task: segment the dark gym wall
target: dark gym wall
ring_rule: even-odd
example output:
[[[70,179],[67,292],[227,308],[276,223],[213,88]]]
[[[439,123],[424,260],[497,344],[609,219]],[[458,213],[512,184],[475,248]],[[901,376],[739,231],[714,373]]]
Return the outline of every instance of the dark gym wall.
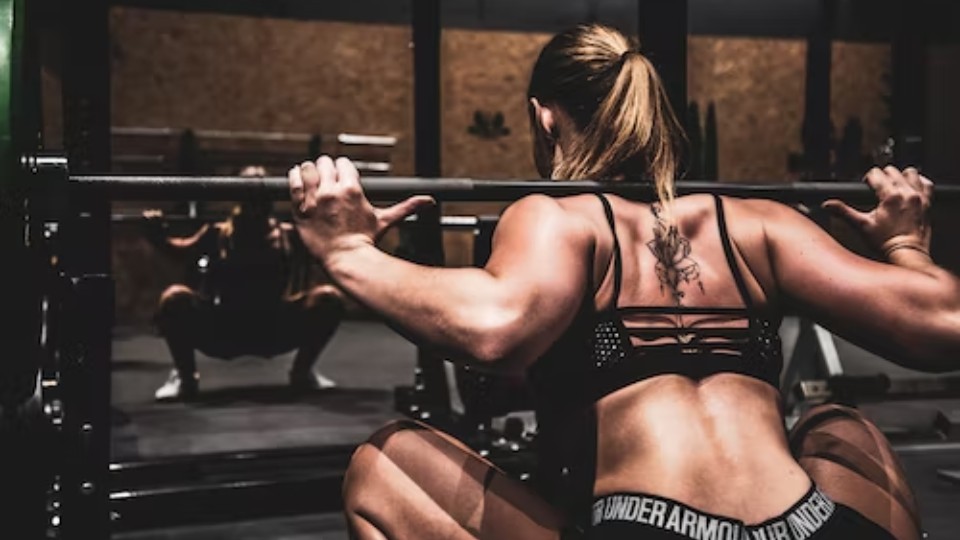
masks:
[[[952,44],[936,44],[929,48],[926,89],[927,93],[925,136],[927,162],[925,170],[929,176],[939,181],[960,184],[960,102],[957,98],[960,94],[960,45]]]
[[[487,29],[552,33],[563,27],[587,20],[618,21],[630,32],[636,28],[637,0],[486,0],[442,0],[442,13],[447,28]],[[688,0],[690,29],[691,34],[742,37],[802,38],[806,36],[816,16],[817,0]],[[312,0],[117,0],[117,5],[189,11],[231,13],[282,18],[332,20],[374,23],[405,24],[410,18],[412,0],[355,0],[348,2],[319,2]],[[887,41],[891,31],[891,11],[897,0],[836,0],[838,9],[837,37],[843,40]],[[960,7],[950,0],[929,0],[939,12],[931,17],[931,31],[946,40],[952,35],[949,25],[937,24],[945,20],[944,14],[955,15]]]

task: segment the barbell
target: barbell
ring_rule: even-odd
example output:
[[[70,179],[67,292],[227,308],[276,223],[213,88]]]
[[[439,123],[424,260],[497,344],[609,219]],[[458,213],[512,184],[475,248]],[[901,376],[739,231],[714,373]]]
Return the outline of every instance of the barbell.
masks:
[[[57,156],[33,156],[21,158],[21,166],[27,173],[45,177],[45,188],[53,193],[98,193],[109,200],[236,200],[252,198],[284,200],[289,197],[287,178],[281,177],[132,175],[69,175],[67,160]],[[463,178],[373,177],[361,179],[361,183],[368,197],[375,200],[395,200],[414,195],[431,195],[440,201],[514,201],[528,195],[543,194],[556,197],[598,192],[614,193],[632,199],[649,200],[656,196],[654,188],[649,182],[635,181],[598,182],[593,181],[495,180]],[[872,191],[865,183],[824,181],[763,184],[738,184],[701,181],[677,181],[676,188],[678,195],[709,193],[734,197],[772,199],[787,203],[818,203],[830,198],[837,198],[852,203],[867,203],[876,199]],[[952,202],[960,200],[960,185],[936,185],[935,198]]]

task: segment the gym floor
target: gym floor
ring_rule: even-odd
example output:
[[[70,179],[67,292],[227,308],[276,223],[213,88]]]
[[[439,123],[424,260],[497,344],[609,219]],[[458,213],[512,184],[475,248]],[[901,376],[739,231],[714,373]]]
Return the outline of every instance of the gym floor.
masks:
[[[347,321],[339,329],[319,360],[318,369],[341,385],[333,391],[297,394],[287,386],[287,372],[292,362],[293,352],[273,358],[241,357],[226,362],[197,355],[201,394],[198,401],[189,403],[155,403],[153,393],[166,379],[172,366],[165,343],[149,329],[120,329],[115,332],[113,355],[114,370],[112,391],[113,421],[113,461],[130,461],[200,453],[359,443],[386,421],[399,416],[393,410],[393,387],[412,384],[416,353],[415,347],[382,324],[368,321]]]
[[[201,378],[201,397],[197,402],[158,404],[153,401],[153,391],[165,381],[171,367],[164,342],[148,328],[118,328],[115,332],[113,355],[113,462],[127,462],[203,453],[329,445],[356,444],[389,419],[400,417],[393,409],[393,387],[411,384],[417,349],[384,325],[373,321],[345,321],[321,358],[318,369],[340,384],[336,390],[303,394],[291,392],[285,381],[293,353],[270,359],[243,357],[226,362],[197,355]],[[937,472],[942,469],[960,469],[960,441],[931,443],[930,429],[937,410],[960,411],[960,399],[952,400],[901,402],[863,406],[863,411],[890,432],[918,497],[924,522],[930,539],[960,539],[960,485],[946,481]],[[125,532],[113,538],[132,540],[267,540],[343,540],[347,537],[340,514],[312,514],[238,522]],[[841,347],[844,357],[856,357]]]

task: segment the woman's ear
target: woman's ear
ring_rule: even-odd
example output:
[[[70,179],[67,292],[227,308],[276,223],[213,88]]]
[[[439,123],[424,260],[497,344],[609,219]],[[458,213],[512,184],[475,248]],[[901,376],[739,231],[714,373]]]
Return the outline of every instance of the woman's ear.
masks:
[[[551,109],[542,105],[536,98],[530,98],[529,105],[531,123],[533,134],[533,147],[534,161],[541,178],[551,178],[553,173],[555,161],[560,153],[557,134],[556,117]]]
[[[539,102],[537,98],[531,96],[530,103],[536,123],[553,143],[556,141],[556,121],[552,110]]]

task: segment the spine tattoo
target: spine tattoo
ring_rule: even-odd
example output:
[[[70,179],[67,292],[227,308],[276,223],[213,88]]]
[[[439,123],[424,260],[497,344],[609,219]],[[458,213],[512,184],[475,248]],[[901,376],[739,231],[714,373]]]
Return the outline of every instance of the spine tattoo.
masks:
[[[676,305],[681,306],[685,293],[680,289],[684,286],[695,282],[703,293],[704,289],[700,276],[700,270],[697,262],[691,258],[691,246],[689,240],[681,236],[675,224],[667,225],[660,205],[656,203],[651,205],[651,210],[656,220],[654,228],[654,239],[646,244],[657,259],[656,271],[660,284],[661,293],[668,287]]]

